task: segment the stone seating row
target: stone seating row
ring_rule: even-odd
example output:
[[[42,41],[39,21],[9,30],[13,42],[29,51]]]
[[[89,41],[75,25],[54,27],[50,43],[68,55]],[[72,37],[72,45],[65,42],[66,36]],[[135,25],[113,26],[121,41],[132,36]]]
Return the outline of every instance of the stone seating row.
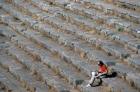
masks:
[[[54,91],[63,92],[69,92],[73,89],[72,86],[67,83],[66,84],[66,80],[65,82],[63,78],[63,81],[62,78],[55,73],[50,69],[49,68],[47,65],[45,65],[41,62],[37,60],[36,60],[27,53],[27,52],[20,48],[15,46],[15,45],[11,43],[12,46],[9,48],[8,49],[9,54],[10,54],[25,65],[26,66],[27,66],[29,70],[31,70],[33,74],[37,74],[38,77],[39,75],[39,79],[43,81],[44,81],[45,84],[43,85],[50,85],[48,86],[52,89],[53,88],[56,90]],[[46,91],[48,90],[43,90]]]
[[[113,16],[109,15],[109,16],[103,13],[104,12],[100,13],[99,13],[95,7],[94,11],[93,9],[86,9],[79,5],[76,4],[78,3],[74,4],[73,5],[73,1],[71,6],[71,3],[70,6],[74,9],[72,9],[68,7],[63,7],[67,9],[68,9],[77,14],[79,14],[85,16],[94,20],[96,20],[97,24],[99,21],[99,23],[103,23],[103,22],[107,24],[105,25],[114,26],[115,28],[115,30],[120,30],[120,29],[124,31],[126,30],[126,32],[130,32],[130,34],[132,34],[137,37],[139,38],[140,36],[138,33],[139,31],[139,23],[138,25],[134,23],[133,25],[133,23],[128,21],[129,20],[125,20],[121,18],[121,19],[118,17],[117,16],[115,17],[112,15]],[[35,3],[39,1],[37,0],[32,0],[33,3],[38,6],[38,5]],[[60,6],[62,6],[64,5],[59,2],[58,1],[56,5],[60,4]],[[98,0],[94,1],[97,2],[97,1]],[[43,5],[40,1],[39,3],[41,3]],[[93,1],[88,1],[91,2]],[[90,2],[89,4],[91,4]],[[46,2],[45,3],[46,5]],[[99,6],[98,7],[99,9]],[[111,23],[112,22],[114,23]]]
[[[109,0],[105,0],[106,1],[110,3],[114,4],[120,7],[130,9],[136,11],[138,11],[139,13],[140,9],[139,11],[140,5],[139,0],[132,0],[134,1],[130,0],[110,0],[112,2],[109,2]]]
[[[86,4],[90,6],[88,7],[92,7],[98,9],[102,11],[110,14],[114,14],[114,15],[122,17],[132,21],[136,23],[139,23],[139,13],[135,11],[131,11],[126,9],[115,6],[109,3],[106,3],[102,0],[97,0],[93,1],[87,1],[86,3],[86,1],[82,4],[87,3],[89,4]],[[58,1],[57,3],[59,3]]]
[[[49,18],[45,18],[44,20],[45,20],[51,24],[55,24],[53,25],[57,26],[58,24],[59,27],[60,29],[60,27],[64,29],[62,30],[68,30],[69,32],[70,28],[75,28],[75,29],[72,30],[78,30],[76,28],[74,27],[69,26],[71,25],[66,26],[66,25],[65,21],[64,24],[60,24],[61,20],[59,21],[59,19],[50,18],[50,21]],[[121,57],[123,57],[123,53],[121,56],[121,52],[116,52],[115,53],[116,55]],[[112,46],[115,47],[111,49],[115,50],[116,46],[112,44]],[[110,49],[111,47],[108,48],[108,45],[106,50],[106,48],[104,48],[107,52],[109,48]],[[119,51],[126,52],[128,51],[123,51],[123,49],[119,49],[121,50]],[[126,58],[128,54],[124,54],[124,58],[126,55]],[[117,47],[117,51],[119,48],[118,49],[119,46],[117,46]],[[113,50],[111,53],[115,54],[114,53]],[[58,21],[58,22],[56,21],[57,19]],[[56,24],[53,23],[58,23]],[[64,25],[65,23],[65,26],[62,25]],[[118,53],[118,55],[116,54]],[[79,31],[80,31],[80,30],[79,29]],[[122,47],[120,47],[120,48],[121,48]],[[110,50],[110,51],[111,51],[112,50]]]
[[[121,33],[113,32],[113,30],[107,28],[106,30],[106,27],[102,27],[91,21],[87,19],[86,19],[83,17],[78,16],[65,11],[62,11],[62,9],[58,9],[61,11],[58,13],[62,15],[59,15],[69,22],[75,23],[74,24],[79,26],[80,28],[84,28],[88,30],[93,30],[93,29],[97,30],[98,33],[102,33],[106,35],[107,36],[109,36],[109,38],[114,39],[116,39],[114,40],[122,44],[126,44],[127,43],[130,48],[137,51],[137,50],[139,46],[138,47],[138,42],[136,38],[130,35],[126,34],[127,35]],[[112,19],[115,23],[112,24],[116,24],[116,26],[118,30],[119,28],[117,25],[121,26],[123,25],[126,26],[127,27],[122,28],[124,29],[127,29],[128,27],[130,24],[128,24],[130,23],[126,24],[127,22],[122,22],[124,21],[119,22],[118,23],[116,19]],[[32,0],[34,4],[35,2],[36,6],[37,4],[36,5],[37,1]],[[133,31],[130,33],[134,32],[132,33],[137,33]],[[120,24],[120,23],[124,23],[124,24]],[[137,34],[136,34],[137,36],[139,35]],[[135,44],[134,42],[135,39]],[[40,5],[39,7],[41,7]],[[127,26],[125,25],[128,25],[128,26]],[[46,3],[45,4],[46,6]]]
[[[20,83],[22,86],[23,87],[27,90],[31,91],[32,92],[42,92],[40,91],[44,89],[42,89],[44,87],[46,91],[47,89],[47,87],[40,82],[35,79],[35,77],[34,77],[25,69],[23,65],[18,62],[10,57],[10,56],[5,55],[1,55],[1,62],[0,62],[3,67],[4,67],[11,73],[15,76],[18,81],[20,81]],[[15,92],[17,92],[21,91],[26,92],[25,90],[21,89],[20,90],[20,85],[16,85],[15,87],[13,84],[13,88],[15,89]],[[19,86],[19,89],[16,87]],[[13,81],[9,82],[9,83],[13,83],[11,82]],[[42,88],[40,88],[41,86]]]
[[[31,34],[31,32],[28,31],[28,33],[27,34]],[[32,35],[26,37],[33,37]],[[34,37],[34,39],[39,37]],[[46,43],[45,45],[47,45],[46,41],[44,43]],[[40,40],[41,41],[43,42],[43,40]],[[34,34],[33,32],[32,34]],[[50,47],[49,45],[48,47]],[[53,45],[52,46],[54,47]],[[36,34],[37,34],[37,33]],[[25,35],[25,34],[24,34]],[[38,40],[39,41],[39,40]],[[40,43],[40,42],[39,43]],[[48,43],[49,44],[49,43]],[[55,46],[56,46],[56,45]],[[56,49],[55,50],[56,50]]]
[[[30,37],[29,35],[28,37]]]

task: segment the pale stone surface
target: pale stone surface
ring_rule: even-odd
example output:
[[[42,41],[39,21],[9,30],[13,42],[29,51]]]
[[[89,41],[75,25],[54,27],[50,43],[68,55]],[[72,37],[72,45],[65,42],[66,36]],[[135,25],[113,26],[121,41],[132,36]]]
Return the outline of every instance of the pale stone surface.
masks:
[[[43,76],[44,81],[46,78],[47,84],[54,86],[57,86],[55,87],[59,89],[56,89],[61,92],[63,90],[67,90],[68,92],[67,86],[66,88],[63,84],[65,83],[60,83],[62,82],[57,79],[58,83],[57,82],[52,85],[52,81],[51,83],[52,78],[56,81],[53,82],[57,81],[55,80],[56,78],[55,77],[53,78],[53,75],[50,73],[53,71],[48,71],[48,69],[39,62],[36,62],[32,60],[32,58],[25,54],[25,52],[18,50],[20,49],[15,48],[17,53],[10,53],[15,55],[16,55],[16,56],[18,59],[19,60],[25,64],[25,65],[30,67],[27,67],[33,71],[38,72],[40,74],[41,72],[41,76]],[[41,85],[42,84],[37,83],[33,85],[37,86],[36,87],[36,92],[44,92],[48,89],[46,87]],[[48,75],[46,77],[43,75]],[[31,63],[29,66],[28,63]],[[26,56],[26,60],[25,58]]]
[[[119,57],[122,58],[127,58],[129,55],[130,54],[126,52],[128,51],[119,46],[116,45],[118,44],[107,44],[105,45],[104,43],[103,48],[104,50],[109,53],[114,54],[114,55]]]
[[[5,85],[7,89],[5,90],[11,90],[15,92],[20,92],[18,91],[22,92],[26,92],[27,91],[23,88],[21,86],[20,82],[19,82],[8,72],[1,68],[0,69],[0,80],[4,85],[4,87]]]
[[[110,89],[110,91],[116,92],[120,91],[121,92],[137,92],[137,90],[130,89],[132,88],[127,86],[127,85],[128,84],[123,81],[121,81],[117,78],[113,78],[111,79],[107,78],[103,80],[107,83],[109,83],[109,85],[108,85]],[[119,84],[119,85],[118,86],[118,84]]]
[[[132,65],[138,69],[139,69],[140,65],[139,59],[140,61],[140,56],[135,55],[135,56],[128,58],[128,62],[131,66]]]
[[[131,85],[135,87],[139,90],[140,90],[140,75],[138,74],[130,73],[126,74],[128,75],[126,78],[127,82],[128,80],[130,84]]]
[[[69,68],[64,65],[63,67],[63,63],[59,62],[58,64],[58,61],[54,61],[52,57],[51,59],[49,56],[50,62],[49,64],[48,61],[49,61],[47,57],[45,57],[45,61],[43,58],[43,61],[53,68],[57,70],[57,68],[59,72],[63,75],[67,77],[69,81],[75,85],[79,85],[79,82],[81,84],[83,80],[83,79],[79,77],[83,77],[82,76],[76,75],[76,73],[71,69],[73,68]],[[28,46],[24,48],[27,48],[29,52],[32,52],[33,56],[35,53],[35,56],[40,57],[43,55],[40,55],[39,51],[40,53],[40,49],[35,49],[31,44],[30,46],[26,45]],[[39,42],[42,41],[41,39]]]
[[[1,15],[0,20],[10,26],[9,31],[4,31],[2,32],[5,36],[10,38],[11,42],[12,42],[23,50],[25,50],[25,53],[21,52],[21,53],[14,49],[13,50],[14,46],[8,49],[12,56],[20,60],[21,64],[15,64],[15,61],[7,62],[1,62],[1,64],[13,74],[21,81],[22,85],[31,90],[36,90],[36,92],[45,92],[45,86],[41,86],[41,84],[31,79],[33,76],[27,73],[29,71],[24,70],[22,64],[26,66],[27,69],[32,72],[36,72],[41,77],[43,81],[47,81],[48,85],[52,87],[59,92],[70,92],[71,86],[76,86],[77,84],[81,91],[85,92],[89,92],[93,91],[104,92],[100,89],[96,88],[86,88],[82,85],[87,85],[87,82],[81,83],[89,77],[86,76],[91,76],[91,71],[96,70],[97,66],[96,67],[97,62],[95,61],[101,60],[118,72],[119,78],[117,77],[113,79],[105,79],[106,86],[103,85],[106,91],[121,92],[137,92],[139,89],[139,70],[135,72],[134,68],[139,69],[139,58],[132,57],[132,53],[139,54],[139,40],[138,36],[133,36],[139,31],[133,32],[136,33],[132,35],[131,32],[124,35],[125,32],[129,32],[134,23],[139,23],[139,13],[135,12],[113,5],[114,0],[110,0],[109,3],[98,0],[84,0],[80,1],[64,0],[53,0],[53,4],[51,0],[42,1],[44,0],[29,0],[24,2],[16,0],[12,0],[12,5],[9,3],[1,5],[3,9],[11,14],[3,17],[5,15]],[[127,7],[131,7],[130,3],[134,6],[134,2],[123,2]],[[123,32],[117,32],[120,28],[124,28]],[[35,64],[34,60],[42,61]],[[127,62],[122,62],[125,57]],[[3,49],[6,46],[0,45]],[[127,19],[126,22],[123,18]],[[66,8],[69,11],[65,11]],[[125,78],[125,81],[121,80]],[[27,52],[27,57],[25,54]],[[29,80],[31,82],[26,82]],[[17,18],[13,18],[13,16]],[[130,50],[126,50],[130,48]],[[60,56],[58,57],[54,55]],[[112,38],[113,40],[109,39]],[[134,50],[135,52],[131,51]],[[25,75],[22,74],[25,73]]]

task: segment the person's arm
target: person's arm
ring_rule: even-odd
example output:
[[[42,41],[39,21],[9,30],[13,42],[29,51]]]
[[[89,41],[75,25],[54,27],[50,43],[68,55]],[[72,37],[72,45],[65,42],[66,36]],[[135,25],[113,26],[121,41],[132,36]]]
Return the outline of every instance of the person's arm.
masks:
[[[95,77],[99,77],[100,76],[108,73],[108,72],[107,68],[106,71],[102,73],[99,71],[98,70],[98,75]]]
[[[99,77],[105,74],[107,74],[107,72],[103,72],[105,73],[97,73],[99,74],[95,77]]]
[[[106,72],[100,73],[97,75],[100,76],[106,74],[107,74],[107,70]]]

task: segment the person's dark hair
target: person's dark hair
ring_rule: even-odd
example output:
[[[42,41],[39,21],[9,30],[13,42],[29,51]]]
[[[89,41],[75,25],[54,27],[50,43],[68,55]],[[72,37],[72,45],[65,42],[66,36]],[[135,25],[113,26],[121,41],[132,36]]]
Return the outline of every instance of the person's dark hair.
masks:
[[[101,61],[98,61],[98,65],[101,66],[105,64]]]

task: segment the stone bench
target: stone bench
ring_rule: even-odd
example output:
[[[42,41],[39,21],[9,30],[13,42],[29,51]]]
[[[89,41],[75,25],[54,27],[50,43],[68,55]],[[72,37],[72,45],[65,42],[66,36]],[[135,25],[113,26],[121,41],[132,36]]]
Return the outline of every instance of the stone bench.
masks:
[[[75,47],[74,46],[75,50],[77,50],[78,51],[79,48],[82,52],[87,52],[87,53],[90,52],[90,54],[93,54],[93,52],[89,51],[94,49],[91,48],[91,45],[88,46],[88,45],[82,46],[82,44],[87,44],[87,43],[82,43],[80,44],[80,42],[79,43],[78,42],[76,44],[74,44]],[[72,44],[71,42],[72,42],[72,40],[67,42],[64,42],[67,41],[67,40],[69,36],[66,36],[66,38],[64,38],[65,37],[61,34],[58,39],[63,40],[62,42],[64,43],[68,43],[69,42],[70,43]],[[37,38],[30,35],[30,36],[27,37],[33,37],[33,39],[36,39]],[[46,44],[45,41],[43,42],[43,40],[40,40],[40,42],[43,42],[43,44]],[[25,31],[28,32],[29,35],[29,31]],[[90,46],[90,49],[88,50],[89,47]],[[30,32],[31,33],[33,34],[33,32]],[[91,57],[91,55],[88,56]],[[44,45],[45,47],[46,45]],[[60,38],[63,37],[63,38]],[[42,44],[42,43],[39,43]],[[68,44],[65,44],[68,45]],[[104,59],[101,59],[104,60]],[[79,47],[79,46],[81,46]],[[49,29],[48,29],[49,30]],[[53,30],[52,31],[53,31]],[[47,32],[47,31],[46,31]],[[62,35],[62,36],[61,35]],[[73,36],[72,36],[73,37]],[[63,39],[64,39],[64,40]],[[78,40],[77,40],[78,41]],[[78,44],[79,44],[79,45]],[[53,46],[53,45],[52,45]],[[70,45],[71,46],[71,45]],[[49,47],[49,46],[48,46]],[[50,48],[51,49],[51,48]],[[106,59],[105,60],[106,60]],[[110,61],[111,61],[111,60]]]
[[[48,16],[48,14],[44,12],[42,13],[43,12],[39,9],[34,7],[33,9],[32,6],[30,3],[23,2],[19,3],[14,3],[13,1],[13,4],[15,4],[16,8],[17,6],[20,11],[21,9],[21,12],[28,14],[34,18],[36,19],[43,20],[43,18],[47,18]],[[25,10],[27,7],[29,10],[30,11]],[[35,12],[36,14],[37,15],[34,14]]]
[[[63,11],[63,9],[59,7],[50,6],[52,5],[44,0],[41,1],[37,0],[31,0],[31,2],[30,3],[38,7],[42,10],[47,12],[51,12],[49,13],[54,14],[58,12]]]
[[[116,19],[117,18],[119,17],[115,17],[114,21],[113,19],[113,22],[110,23],[109,20],[110,22],[110,17],[111,17],[112,20],[112,16],[108,16],[107,15],[103,16],[105,14],[99,13],[98,15],[97,11],[95,15],[94,13],[95,16],[94,17],[92,16],[94,20],[98,20],[95,22],[99,21],[102,22],[100,21],[104,22],[103,21],[108,25],[112,25],[118,30],[122,29],[124,31],[125,29],[125,31],[133,33],[135,35],[137,35],[137,33],[134,33],[131,29],[131,28],[133,24],[131,22],[124,20],[120,19]],[[40,5],[39,7],[37,4],[37,2],[40,3],[38,2],[42,3],[43,6],[43,3],[47,4],[49,6],[48,3],[49,2],[45,2],[36,0],[34,1],[35,0],[31,1],[36,3],[34,4],[42,9]],[[59,9],[57,11],[57,12],[65,14],[64,12],[63,9],[59,8],[60,7],[53,6],[55,8]],[[66,19],[72,19],[73,24],[74,23],[77,22],[78,25],[83,24],[77,21],[73,21],[73,19],[69,17]],[[84,28],[90,29],[88,27],[84,26]],[[49,9],[51,7],[52,7],[51,5],[50,7],[46,7]],[[53,11],[53,9],[52,9],[49,11]],[[62,15],[63,17],[67,17],[64,15],[64,16]],[[80,8],[79,8],[77,9],[82,9]],[[73,14],[69,15],[72,16],[72,15]],[[96,17],[97,15],[98,17],[99,18]],[[86,13],[85,15],[87,15]],[[89,22],[88,24],[90,24]],[[76,12],[77,14],[77,11]],[[79,23],[81,24],[78,24]]]
[[[60,16],[65,18],[65,20],[66,20],[76,24],[78,26],[83,27],[84,24],[84,28],[88,30],[94,29],[98,30],[94,27],[96,26],[90,25],[94,23],[91,23],[88,19],[84,20],[82,17],[78,16],[76,16],[76,15],[63,12],[59,12],[63,15]],[[120,22],[116,22],[120,20],[114,20],[113,25],[112,23],[110,24],[115,26],[115,29],[116,27],[119,31],[119,28],[123,28],[123,30],[127,30],[129,32],[130,31],[131,33],[133,32],[129,30],[131,30],[131,27],[132,23],[125,22],[124,20],[122,21],[121,19]],[[118,40],[116,39],[114,39],[122,44],[128,43],[129,39],[127,42],[124,42],[123,36],[122,38],[120,33],[120,36]],[[130,36],[131,37],[131,39],[129,37],[129,35],[128,37],[126,36],[128,35],[123,35],[131,40],[136,39],[136,38]],[[115,34],[115,31],[114,33],[112,32],[111,34]],[[99,25],[94,24],[97,26]],[[133,33],[133,34],[137,34],[135,33]],[[77,18],[79,17],[79,19]],[[88,29],[87,27],[88,25]],[[111,33],[111,30],[110,31]],[[131,46],[130,47],[131,49]]]
[[[107,78],[109,79],[104,79],[105,82],[109,83],[108,88],[109,91],[118,92],[118,91],[123,92],[137,92],[138,90],[133,89],[130,87],[128,85],[125,81],[122,81],[118,79],[114,78],[115,79],[111,79]],[[119,85],[118,86],[118,84],[119,84]],[[119,88],[119,89],[118,90],[118,88]]]
[[[63,25],[60,25],[59,21],[57,25],[55,24],[53,24],[57,26],[59,23],[60,26],[58,27],[63,27]],[[53,20],[52,22],[49,20],[47,18],[46,22],[48,20],[50,24],[51,23],[53,23]],[[68,25],[68,29],[66,30],[70,29]],[[53,19],[55,22],[54,18]],[[51,19],[52,19],[52,18],[51,17]],[[33,21],[33,23],[34,23],[34,22]],[[120,40],[119,39],[119,41],[120,41]]]
[[[47,60],[49,58],[48,56]],[[41,52],[43,52],[42,50]],[[49,61],[48,63],[50,63]],[[45,56],[46,56],[46,55],[45,54]],[[42,56],[42,58],[43,58],[43,57]],[[55,65],[54,64],[54,66],[55,66]],[[125,83],[125,85],[126,85],[126,84]],[[112,90],[113,90],[113,89],[112,88]],[[123,89],[122,88],[122,90],[123,90]]]
[[[122,78],[124,75],[125,74],[120,71],[122,70],[116,69],[117,70],[123,74],[121,74]],[[130,68],[129,72],[131,70]],[[46,42],[46,44],[47,44],[47,43]],[[54,49],[55,49],[55,48],[54,47]],[[115,69],[115,68],[114,67],[114,69]],[[128,69],[127,68],[127,70],[128,70]],[[107,83],[107,82],[106,81],[106,83]],[[125,83],[125,85],[126,85],[126,84]]]
[[[47,64],[51,66],[52,68],[56,70],[59,69],[59,71],[57,72],[59,72],[67,78],[68,78],[69,81],[75,85],[76,85],[80,82],[78,81],[82,81],[82,77],[81,79],[80,76],[76,74],[76,71],[75,73],[72,69],[71,71],[72,68],[68,67],[66,67],[66,65],[62,63],[63,64],[59,64],[62,62],[58,63],[58,61],[52,62],[50,61],[55,61],[53,59],[49,61],[48,60],[42,60],[42,56],[44,58],[43,56],[45,56],[45,55],[41,55],[39,54],[43,52],[40,52],[41,49],[36,48],[37,49],[33,49],[35,48],[34,46],[29,44],[27,45],[29,46],[25,46],[28,44],[23,44],[19,41],[18,42],[17,44],[22,44],[21,46],[25,45],[24,49],[26,49],[26,50],[34,55],[34,52],[37,57],[37,55],[41,58],[42,62],[43,61]],[[17,37],[13,38],[13,42],[15,40],[16,42],[17,39],[15,38]],[[69,76],[69,73],[73,73],[71,74]],[[43,40],[40,40],[37,42],[41,41]],[[65,69],[65,70],[62,69],[66,68]],[[44,54],[46,54],[45,52]],[[45,58],[47,58],[46,56]],[[48,57],[49,59],[49,56]]]
[[[139,61],[140,57],[137,55],[136,54],[132,55],[131,57],[129,57],[127,61],[128,63],[129,64],[133,66],[139,70],[140,70],[139,68],[140,64]]]
[[[55,49],[54,51],[56,51],[56,49],[54,46],[54,45],[57,46],[54,44],[52,45],[48,45],[51,43],[47,43],[45,40],[44,44],[47,44],[45,46],[52,48],[50,49]],[[30,32],[28,34],[32,33],[33,34],[35,33],[27,31]],[[34,37],[32,36],[30,35],[30,37]],[[51,47],[49,46],[53,46],[53,48]],[[37,38],[36,36],[34,39]],[[44,40],[39,40],[42,41]],[[31,51],[33,51],[32,49]],[[28,37],[29,37],[29,36],[28,35]],[[59,51],[59,53],[60,53],[60,52]],[[63,55],[64,55],[64,54],[63,53]],[[94,56],[95,56],[95,55],[94,54]]]
[[[140,38],[140,36],[139,31],[140,31],[139,27],[133,27],[135,28],[131,28],[131,33],[138,38]]]
[[[9,91],[20,92],[18,91],[23,92],[27,92],[21,85],[19,81],[16,80],[13,76],[14,75],[12,75],[4,69],[1,67],[0,70],[0,81],[4,86],[4,90],[8,92]],[[2,88],[2,85],[1,86]],[[4,92],[4,91],[3,90],[3,92]]]
[[[139,23],[140,22],[139,17],[139,13],[131,11],[126,10],[118,7],[113,6],[113,5],[102,2],[98,1],[100,2],[93,3],[93,4],[95,7],[107,13],[113,13],[118,16],[125,18],[136,23]],[[97,7],[102,7],[100,8]],[[92,6],[92,3],[91,4]]]
[[[140,75],[136,73],[137,74],[131,73],[126,74],[129,76],[126,76],[126,80],[129,81],[129,84],[136,88],[138,90],[140,90],[140,76],[139,78]]]
[[[29,37],[30,37],[30,36],[29,35]],[[65,41],[65,40],[64,39],[64,41]],[[87,52],[87,51],[86,50],[86,52]]]
[[[88,80],[86,81],[81,85],[78,87],[83,90],[81,91],[84,92],[104,92],[104,91],[108,92],[108,87],[104,86],[92,87],[86,87],[87,83],[88,85]]]
[[[9,71],[10,72],[19,80],[23,87],[27,89],[28,90],[32,91],[36,91],[36,89],[40,89],[38,85],[35,84],[42,84],[40,82],[35,79],[36,78],[32,76],[28,71],[24,69],[24,66],[23,66],[16,61],[14,60],[11,59],[13,58],[8,57],[4,56],[6,57],[2,56],[3,58],[2,59],[4,60],[1,60],[6,62],[1,62],[1,63],[5,68],[6,66]],[[13,62],[8,62],[10,61],[13,60],[11,61]],[[9,58],[10,60],[8,60]]]
[[[11,46],[13,47],[9,48],[8,52],[11,54],[24,64],[29,68],[27,69],[29,69],[34,73],[32,74],[37,73],[37,75],[42,77],[42,81],[43,80],[48,84],[46,85],[50,85],[53,89],[54,87],[57,91],[61,92],[66,91],[66,92],[70,91],[70,88],[71,86],[65,83],[63,83],[63,81],[59,79],[59,76],[56,76],[54,77],[53,71],[48,68],[46,67],[48,66],[45,66],[40,62],[32,60],[34,59],[28,55],[27,54],[25,51],[19,49],[19,48]],[[46,89],[42,87],[42,88],[39,89],[43,91],[40,92],[45,92],[49,89]],[[54,81],[56,82],[53,82]]]
[[[91,55],[88,56],[91,57]],[[27,36],[30,37],[32,36]],[[61,37],[63,36],[58,36]],[[109,59],[104,59],[107,60]],[[36,38],[35,36],[34,38]],[[87,52],[86,50],[85,52]],[[102,60],[104,60],[103,58]],[[31,33],[32,33],[32,32],[31,31]],[[40,41],[41,41],[41,40],[40,39]],[[65,40],[64,39],[64,41],[65,41]],[[79,48],[79,47],[78,46],[78,48]],[[82,51],[82,48],[81,49]],[[91,52],[91,54],[92,54],[92,53]],[[94,55],[95,55],[95,54],[94,53]],[[111,60],[110,59],[110,61],[111,61]]]
[[[119,76],[123,78],[123,79],[129,83],[129,85],[131,85],[133,87],[137,88],[139,91],[139,84],[138,86],[139,82],[139,78],[140,74],[139,76],[139,71],[137,71],[132,67],[121,64],[115,64],[117,65],[112,67],[116,72],[117,70],[118,76]],[[137,77],[134,77],[135,76]],[[136,80],[137,80],[137,81],[136,82]]]
[[[27,42],[27,41],[26,40],[26,42]],[[32,51],[33,51],[33,50],[32,49]],[[43,54],[43,56],[44,56],[44,55]],[[43,57],[42,56],[42,58],[43,58]],[[49,63],[50,63],[50,62],[49,61]]]
[[[86,8],[88,6],[88,7],[95,8],[95,9],[98,9],[107,12],[107,13],[113,14],[113,11],[116,11],[116,10],[112,10],[112,9],[117,9],[117,10],[120,10],[117,13],[115,13],[117,16],[121,16],[121,15],[124,16],[127,19],[131,20],[131,21],[136,22],[135,20],[135,16],[139,15],[137,13],[134,13],[134,15],[131,15],[132,13],[130,13],[130,11],[124,9],[122,9],[118,7],[116,7],[110,4],[105,4],[105,2],[102,1],[102,0],[98,1],[97,0],[94,1],[90,1],[88,0],[88,1],[85,1],[81,3],[80,1],[81,4],[85,5]],[[123,15],[122,10],[124,13],[126,11],[128,12],[128,15],[126,14],[126,16]],[[115,0],[108,0],[109,2],[115,2]],[[132,18],[127,18],[127,16],[133,17]],[[132,2],[135,2],[135,1],[132,1]],[[115,8],[112,8],[112,7],[115,7]],[[116,0],[117,2],[118,0]],[[107,9],[107,7],[109,8]],[[102,5],[103,4],[103,6]],[[132,19],[132,18],[134,18]],[[102,3],[102,4],[101,3]],[[104,3],[104,4],[103,4]],[[114,3],[115,4],[115,3]],[[106,9],[105,9],[106,8]],[[122,13],[122,14],[121,13]],[[118,15],[117,14],[118,14]],[[138,18],[138,17],[137,17]],[[137,22],[138,22],[138,21]]]
[[[9,27],[4,28],[0,27],[2,31],[1,30],[1,34],[6,35],[10,38],[15,36],[10,30],[10,32],[6,30],[9,30],[11,28]]]
[[[113,3],[116,5],[124,8],[130,9],[136,11],[138,11],[139,13],[140,9],[138,8],[140,8],[140,4],[139,3],[138,4],[139,0],[132,0],[134,1],[128,0],[117,0]]]

